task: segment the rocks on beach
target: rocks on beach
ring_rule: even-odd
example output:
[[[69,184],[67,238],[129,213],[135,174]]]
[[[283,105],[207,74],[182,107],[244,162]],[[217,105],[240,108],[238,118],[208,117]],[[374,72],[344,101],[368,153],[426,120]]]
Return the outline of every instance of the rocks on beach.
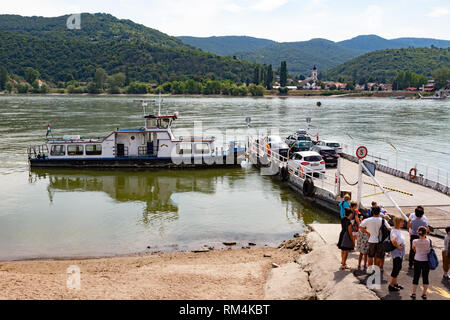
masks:
[[[300,234],[295,234],[294,236],[295,238],[284,241],[277,247],[280,249],[288,249],[296,251],[298,251],[301,253],[308,253],[313,250],[312,249],[309,243],[307,238],[307,234],[303,233],[305,234],[298,235]]]

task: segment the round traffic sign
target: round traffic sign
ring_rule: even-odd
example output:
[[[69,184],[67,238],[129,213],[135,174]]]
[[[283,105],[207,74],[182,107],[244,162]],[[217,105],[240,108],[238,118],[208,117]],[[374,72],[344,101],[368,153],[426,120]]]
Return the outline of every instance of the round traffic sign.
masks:
[[[356,156],[359,158],[357,159],[362,159],[366,157],[368,153],[368,151],[366,147],[365,146],[362,146],[358,147],[356,151]]]

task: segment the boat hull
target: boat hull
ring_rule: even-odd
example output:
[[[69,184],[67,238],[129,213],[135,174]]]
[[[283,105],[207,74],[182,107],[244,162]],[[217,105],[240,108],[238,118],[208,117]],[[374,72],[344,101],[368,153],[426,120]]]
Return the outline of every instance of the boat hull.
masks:
[[[141,168],[145,169],[158,168],[168,168],[172,169],[183,168],[227,167],[238,166],[245,158],[245,151],[237,151],[228,155],[213,157],[190,157],[179,159],[151,157],[125,157],[103,158],[97,158],[87,159],[83,158],[65,159],[42,159],[32,158],[29,161],[31,167],[62,168]]]

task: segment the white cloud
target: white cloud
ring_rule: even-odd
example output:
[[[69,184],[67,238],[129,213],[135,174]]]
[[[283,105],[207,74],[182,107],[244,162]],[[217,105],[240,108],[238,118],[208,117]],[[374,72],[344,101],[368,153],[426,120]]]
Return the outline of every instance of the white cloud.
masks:
[[[286,4],[290,0],[259,0],[251,6],[250,5],[250,9],[257,11],[273,11]]]
[[[432,11],[427,14],[428,16],[433,17],[439,17],[443,16],[448,15],[450,14],[450,7],[434,7]]]

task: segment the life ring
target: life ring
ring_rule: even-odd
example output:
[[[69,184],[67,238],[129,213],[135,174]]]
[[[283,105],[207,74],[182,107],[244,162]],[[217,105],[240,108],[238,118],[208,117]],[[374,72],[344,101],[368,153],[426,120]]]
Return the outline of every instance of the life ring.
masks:
[[[304,178],[305,176],[305,175],[304,171],[303,166],[300,165],[299,168],[299,174],[300,178]]]
[[[411,180],[412,178],[412,180],[416,178],[417,174],[417,169],[415,168],[411,168],[410,172],[409,170],[409,176]]]
[[[313,196],[315,192],[315,188],[313,180],[311,178],[307,177],[304,182],[303,185],[303,194],[308,197],[312,197]]]

